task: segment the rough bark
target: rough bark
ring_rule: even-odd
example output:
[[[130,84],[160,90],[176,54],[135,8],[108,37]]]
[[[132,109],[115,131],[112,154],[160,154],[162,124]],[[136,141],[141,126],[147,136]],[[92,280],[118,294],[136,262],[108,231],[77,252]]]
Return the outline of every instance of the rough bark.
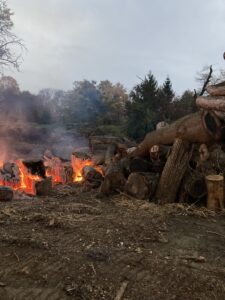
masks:
[[[191,157],[192,151],[192,147],[190,143],[186,141],[180,139],[176,139],[172,148],[171,154],[169,156],[162,173],[158,187],[157,186],[156,198],[160,204],[171,203],[175,202],[177,197],[177,193],[184,175],[187,169],[189,161]]]
[[[223,86],[208,86],[207,88],[207,92],[212,96],[225,96],[225,85]]]
[[[196,105],[200,108],[207,110],[214,110],[222,112],[225,112],[225,97],[219,97],[209,96],[207,97],[197,97],[196,101]]]
[[[110,165],[112,162],[112,160],[116,152],[117,146],[115,144],[111,144],[109,145],[108,145],[105,155],[105,163],[106,165]]]
[[[52,190],[52,182],[51,177],[47,177],[49,178],[46,178],[42,180],[35,183],[35,188],[37,197],[38,196],[46,196],[50,194]]]
[[[153,132],[148,133],[142,143],[131,153],[130,152],[130,157],[140,156],[141,157],[148,156],[150,150],[152,146],[157,145],[165,145],[172,144],[175,140],[177,138],[193,143],[208,143],[213,141],[213,139],[204,127],[202,123],[201,112],[196,113],[188,115],[180,119],[168,126]]]

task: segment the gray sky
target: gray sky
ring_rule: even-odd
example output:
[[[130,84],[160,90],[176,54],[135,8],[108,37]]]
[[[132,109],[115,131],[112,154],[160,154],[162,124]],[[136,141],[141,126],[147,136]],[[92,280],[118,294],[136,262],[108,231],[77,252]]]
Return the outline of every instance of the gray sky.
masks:
[[[16,72],[10,74],[19,82],[21,89],[37,92],[39,89],[48,87],[52,88],[71,89],[73,81],[85,79],[102,80],[108,79],[114,82],[121,82],[129,90],[140,81],[137,76],[143,78],[150,69],[156,77],[159,83],[162,83],[168,74],[171,78],[174,88],[178,94],[188,88],[192,89],[196,87],[195,77],[197,72],[206,64],[214,64],[214,69],[225,68],[225,63],[221,57],[225,49],[225,0],[8,0],[8,5],[15,13],[13,18],[17,35],[24,40],[28,51],[24,56],[20,74]]]

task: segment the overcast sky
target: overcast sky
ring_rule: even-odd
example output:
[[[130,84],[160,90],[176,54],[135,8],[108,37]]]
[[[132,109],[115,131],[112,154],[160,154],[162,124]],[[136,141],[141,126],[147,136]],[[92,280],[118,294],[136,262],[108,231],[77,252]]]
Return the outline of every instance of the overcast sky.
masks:
[[[8,4],[15,14],[13,18],[15,26],[14,30],[24,41],[28,50],[24,57],[20,73],[15,72],[10,74],[19,82],[21,89],[36,92],[42,88],[51,88],[70,89],[74,81],[85,79],[98,81],[107,79],[113,82],[121,82],[129,90],[140,81],[138,77],[142,78],[151,70],[161,84],[168,74],[171,78],[175,91],[179,93],[188,88],[192,89],[196,87],[195,77],[197,72],[206,64],[212,64],[215,69],[225,68],[225,61],[221,58],[225,48],[225,0],[8,0]]]

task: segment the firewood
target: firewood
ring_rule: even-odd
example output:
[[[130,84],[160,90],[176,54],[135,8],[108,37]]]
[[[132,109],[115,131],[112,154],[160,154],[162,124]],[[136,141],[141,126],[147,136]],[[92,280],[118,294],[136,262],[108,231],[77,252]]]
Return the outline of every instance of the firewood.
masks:
[[[156,198],[160,204],[171,203],[175,202],[177,197],[177,193],[184,175],[187,169],[189,161],[191,157],[192,151],[192,147],[189,142],[180,139],[176,139],[172,148],[171,154],[169,156],[162,173],[159,184],[157,188],[156,194]]]
[[[225,85],[223,86],[215,86],[211,85],[213,86],[208,86],[207,88],[207,92],[212,96],[225,96]]]
[[[123,188],[126,182],[122,168],[120,162],[114,162],[109,166],[107,167],[105,173],[105,177],[103,183],[101,184],[100,191],[102,194],[109,195],[112,193],[117,192],[117,190]]]
[[[42,180],[35,183],[35,188],[37,197],[38,196],[46,196],[50,194],[52,190],[52,182],[51,177],[47,177],[49,178],[46,178]]]
[[[0,201],[11,201],[13,198],[13,190],[9,187],[4,186],[0,186]]]
[[[90,159],[90,157],[87,153],[83,152],[73,152],[72,155],[72,157],[74,157],[81,160],[86,160]]]
[[[150,199],[154,195],[158,182],[159,176],[155,174],[147,173],[131,173],[125,185],[124,190],[125,192],[134,197],[138,199]]]
[[[168,145],[172,144],[175,140],[177,138],[193,143],[206,143],[213,142],[214,138],[208,133],[206,128],[202,125],[202,112],[197,113],[188,115],[176,121],[168,126],[152,132],[148,133],[142,143],[140,143],[134,151],[130,153],[130,157],[137,157],[135,156],[143,157],[148,156],[150,150],[152,146],[157,145]]]
[[[219,209],[224,209],[224,177],[221,175],[208,175],[206,177],[207,193],[208,191],[207,198],[207,209],[215,211]]]
[[[189,175],[185,182],[185,190],[188,195],[189,196],[195,200],[203,198],[207,193],[206,185],[204,176],[201,173],[192,171]]]

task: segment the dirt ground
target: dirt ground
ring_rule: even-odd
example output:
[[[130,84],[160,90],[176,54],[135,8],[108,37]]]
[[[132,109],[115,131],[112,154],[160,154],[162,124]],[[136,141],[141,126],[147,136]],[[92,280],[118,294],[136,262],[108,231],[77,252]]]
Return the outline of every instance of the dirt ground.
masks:
[[[162,207],[143,201],[130,199],[123,195],[119,195],[108,198],[97,198],[95,191],[83,191],[78,187],[67,188],[58,186],[54,194],[48,197],[22,200],[15,200],[9,203],[0,203],[0,299],[6,300],[11,299],[21,300],[30,299],[52,300],[75,299],[83,300],[94,299],[114,299],[122,286],[126,286],[123,299],[141,300],[170,299],[225,299],[225,214],[215,215],[203,209],[195,209],[189,206],[173,205]]]

